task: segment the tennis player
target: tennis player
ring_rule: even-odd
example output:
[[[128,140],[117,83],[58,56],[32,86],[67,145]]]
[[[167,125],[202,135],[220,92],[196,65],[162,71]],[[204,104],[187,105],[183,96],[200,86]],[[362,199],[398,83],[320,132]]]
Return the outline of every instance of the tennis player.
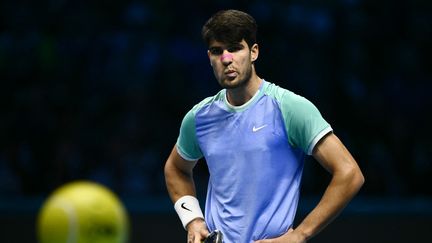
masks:
[[[306,99],[259,77],[255,70],[255,63],[259,54],[259,49],[256,39],[257,26],[255,20],[249,14],[235,10],[219,11],[207,21],[202,30],[202,36],[208,46],[208,55],[215,77],[223,89],[215,95],[205,99],[193,107],[184,117],[177,142],[166,162],[164,170],[168,192],[183,225],[187,231],[188,243],[200,243],[211,231],[220,230],[226,243],[305,242],[314,236],[336,217],[359,190],[364,182],[364,178],[355,160],[314,105]],[[297,207],[305,155],[311,155],[331,174],[332,178],[320,201],[298,226],[294,227],[293,222]],[[202,156],[207,163],[210,173],[204,216],[197,200],[193,177],[193,168]]]

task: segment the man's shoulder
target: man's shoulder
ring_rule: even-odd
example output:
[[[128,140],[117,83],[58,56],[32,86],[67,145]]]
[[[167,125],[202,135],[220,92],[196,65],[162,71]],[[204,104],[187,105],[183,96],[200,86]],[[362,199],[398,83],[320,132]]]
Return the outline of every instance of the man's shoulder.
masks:
[[[273,98],[279,102],[285,103],[286,102],[297,102],[301,100],[305,98],[301,96],[286,88],[278,86],[279,85],[270,82],[266,82],[264,87],[264,94]]]
[[[196,113],[197,112],[203,108],[215,102],[223,100],[225,94],[225,90],[220,90],[220,91],[215,94],[216,95],[206,97],[196,104],[193,107],[190,112]]]

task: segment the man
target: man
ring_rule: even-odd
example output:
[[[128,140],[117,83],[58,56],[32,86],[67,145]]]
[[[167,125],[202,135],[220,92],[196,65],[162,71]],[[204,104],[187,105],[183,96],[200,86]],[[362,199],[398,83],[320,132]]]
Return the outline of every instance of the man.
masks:
[[[214,96],[205,99],[191,109],[184,117],[177,142],[167,160],[164,171],[168,191],[183,224],[188,233],[188,243],[199,243],[212,231],[218,228],[224,235],[224,243],[305,242],[325,227],[344,207],[358,191],[364,182],[363,176],[356,162],[338,138],[313,104],[304,98],[260,78],[256,73],[254,62],[258,59],[259,50],[256,40],[257,26],[254,19],[246,13],[234,10],[228,10],[219,12],[212,16],[203,27],[202,35],[208,46],[208,56],[216,78],[223,89]],[[332,179],[319,203],[295,229],[293,223],[299,197],[299,191],[305,153],[311,155],[327,170],[332,174]],[[193,169],[197,161],[203,156],[206,160],[210,173],[204,217],[196,197],[193,178]]]

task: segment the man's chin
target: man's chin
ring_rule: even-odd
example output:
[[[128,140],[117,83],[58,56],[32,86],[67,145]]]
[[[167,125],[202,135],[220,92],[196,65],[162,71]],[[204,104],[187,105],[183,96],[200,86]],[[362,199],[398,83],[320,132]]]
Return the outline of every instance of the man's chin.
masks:
[[[227,89],[232,89],[237,88],[243,85],[244,82],[239,81],[236,76],[236,78],[227,78],[220,82],[221,87]]]

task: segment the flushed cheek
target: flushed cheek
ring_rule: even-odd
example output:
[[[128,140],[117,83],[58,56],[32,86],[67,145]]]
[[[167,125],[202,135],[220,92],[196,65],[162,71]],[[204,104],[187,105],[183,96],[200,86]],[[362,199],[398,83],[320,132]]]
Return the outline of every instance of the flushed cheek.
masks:
[[[218,79],[223,77],[224,75],[224,69],[221,67],[217,66],[213,66],[213,71],[215,75]]]
[[[223,74],[225,69],[225,66],[221,65],[217,63],[214,63],[212,66],[214,72],[219,74]]]

